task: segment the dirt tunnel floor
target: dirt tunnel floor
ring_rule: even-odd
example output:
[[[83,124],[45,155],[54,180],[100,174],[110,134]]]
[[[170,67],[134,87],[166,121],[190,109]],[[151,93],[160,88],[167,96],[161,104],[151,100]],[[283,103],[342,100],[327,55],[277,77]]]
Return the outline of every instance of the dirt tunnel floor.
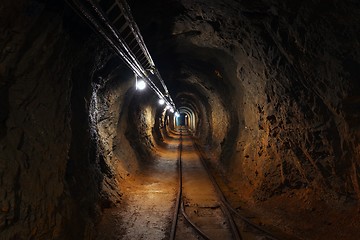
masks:
[[[122,189],[120,190],[123,194],[122,201],[119,207],[105,210],[102,220],[98,228],[98,235],[97,239],[102,240],[124,239],[128,240],[141,239],[168,239],[174,208],[177,191],[178,183],[177,163],[179,139],[175,136],[166,140],[167,147],[157,149],[158,157],[139,174],[129,180],[122,182]]]
[[[175,203],[178,187],[178,148],[180,141],[179,135],[170,134],[170,138],[165,139],[166,146],[156,148],[157,157],[145,166],[141,172],[128,178],[120,183],[122,196],[122,200],[118,207],[105,209],[102,219],[97,229],[97,240],[134,239],[169,239],[170,230],[175,207]],[[358,211],[355,206],[351,209],[331,209],[323,207],[323,204],[317,204],[318,208],[307,211],[302,211],[304,204],[301,197],[292,197],[298,194],[306,194],[300,191],[296,191],[276,197],[260,204],[255,205],[241,201],[233,182],[224,183],[221,175],[214,175],[232,206],[254,223],[269,230],[281,239],[359,239],[359,214],[352,214],[351,211]],[[193,218],[197,211],[191,211],[192,206],[206,205],[211,207],[214,201],[202,202],[203,194],[197,198],[193,193],[198,193],[206,184],[194,184],[200,176],[200,172],[196,170],[196,175],[192,183],[188,175],[197,167],[196,162],[197,158],[189,138],[183,137],[183,168],[187,169],[183,175],[185,179],[183,183],[183,192],[188,213]],[[178,222],[177,239],[198,239],[197,236],[181,217]],[[259,239],[255,237],[249,237],[250,232],[255,233],[250,229],[243,229],[245,239]]]

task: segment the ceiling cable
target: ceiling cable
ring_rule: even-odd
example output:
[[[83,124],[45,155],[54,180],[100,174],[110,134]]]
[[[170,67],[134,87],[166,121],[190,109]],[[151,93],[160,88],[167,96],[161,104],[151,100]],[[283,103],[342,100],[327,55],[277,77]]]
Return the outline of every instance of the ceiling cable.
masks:
[[[175,109],[175,105],[169,93],[165,83],[154,63],[141,35],[140,31],[130,12],[130,8],[125,0],[67,0],[68,4],[90,25],[92,29],[107,41],[109,45],[113,48],[115,52],[134,73],[138,77],[142,78],[150,87],[155,92],[159,98],[164,100],[168,106],[170,106]],[[162,92],[159,87],[163,89]]]

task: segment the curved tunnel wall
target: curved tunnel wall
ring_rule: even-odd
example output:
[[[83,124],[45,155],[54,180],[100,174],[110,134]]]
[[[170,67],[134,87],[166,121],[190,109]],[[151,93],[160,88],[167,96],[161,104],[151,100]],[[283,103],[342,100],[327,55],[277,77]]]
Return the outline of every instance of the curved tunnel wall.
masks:
[[[357,202],[360,195],[359,182],[360,149],[359,114],[359,46],[357,34],[360,30],[357,1],[336,2],[309,1],[296,3],[265,1],[260,3],[227,1],[219,2],[199,1],[181,1],[166,8],[163,1],[134,3],[133,8],[136,18],[169,86],[179,106],[191,109],[195,116],[195,134],[202,146],[209,150],[211,160],[234,185],[243,200],[257,203],[283,196],[292,196],[292,204],[305,211],[314,207],[329,205],[346,208],[345,202]],[[122,189],[121,182],[139,174],[152,159],[154,147],[159,137],[152,133],[159,127],[157,99],[149,92],[139,95],[134,91],[132,75],[102,42],[63,3],[32,1],[11,2],[5,0],[0,7],[3,33],[1,42],[0,93],[0,154],[1,237],[45,239],[91,239],[95,236],[94,228],[103,208],[111,207],[119,201]]]

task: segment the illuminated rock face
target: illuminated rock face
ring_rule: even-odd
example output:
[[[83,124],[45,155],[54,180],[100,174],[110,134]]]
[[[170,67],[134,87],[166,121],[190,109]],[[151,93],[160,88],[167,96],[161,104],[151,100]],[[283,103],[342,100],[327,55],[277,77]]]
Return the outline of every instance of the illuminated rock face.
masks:
[[[359,179],[360,150],[359,139],[360,88],[359,5],[356,1],[340,2],[308,1],[304,3],[279,3],[275,1],[191,1],[129,1],[144,38],[178,106],[185,106],[192,110],[197,118],[195,134],[199,142],[207,151],[210,161],[232,184],[243,201],[259,206],[277,200],[286,202],[285,196],[295,196],[287,208],[316,209],[334,206],[338,209],[350,209],[360,196]],[[154,157],[153,146],[160,142],[161,134],[158,130],[161,113],[157,104],[157,99],[150,91],[136,92],[132,75],[97,36],[67,7],[59,2],[20,1],[16,3],[6,1],[0,4],[0,30],[0,239],[92,239],[102,209],[115,205],[121,197],[121,181],[139,173]],[[317,233],[309,233],[308,239],[315,238]]]
[[[358,180],[359,156],[359,133],[357,120],[359,116],[359,84],[356,79],[359,65],[359,45],[356,35],[359,29],[359,21],[355,20],[359,12],[359,5],[350,1],[348,5],[334,2],[326,3],[315,1],[299,4],[276,3],[275,1],[263,1],[259,3],[227,1],[216,2],[200,1],[180,1],[165,12],[159,3],[152,5],[154,14],[145,19],[140,17],[146,13],[140,9],[147,9],[134,4],[135,15],[139,16],[139,23],[145,32],[167,28],[168,32],[162,32],[160,43],[151,45],[155,49],[164,48],[168,51],[159,52],[159,60],[165,63],[164,71],[168,71],[168,79],[173,79],[173,91],[179,90],[179,103],[183,94],[184,102],[188,99],[202,106],[205,112],[197,114],[207,117],[200,128],[203,143],[209,145],[214,152],[214,157],[218,158],[220,153],[221,161],[242,179],[248,190],[245,194],[254,199],[264,199],[280,193],[285,189],[314,187],[320,193],[340,194],[357,198],[359,194]],[[170,58],[177,64],[171,66],[165,64]],[[177,13],[175,17],[168,13]],[[154,39],[159,36],[149,35]],[[171,27],[166,24],[172,22]]]

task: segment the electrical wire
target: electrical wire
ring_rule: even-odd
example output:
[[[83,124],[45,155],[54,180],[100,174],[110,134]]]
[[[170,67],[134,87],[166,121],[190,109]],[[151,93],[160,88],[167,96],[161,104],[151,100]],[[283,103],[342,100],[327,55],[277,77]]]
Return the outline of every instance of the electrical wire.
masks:
[[[120,8],[122,16],[124,16],[126,23],[122,25],[128,25],[137,43],[148,63],[145,65],[150,65],[150,69],[145,69],[136,55],[130,48],[119,32],[109,21],[106,13],[98,4],[99,0],[87,0],[83,1],[79,0],[67,0],[67,3],[74,9],[76,13],[80,15],[93,30],[98,34],[113,48],[115,52],[134,73],[137,76],[143,79],[157,95],[160,99],[164,99],[166,105],[171,106],[175,109],[175,105],[169,93],[165,83],[156,67],[146,46],[139,29],[131,14],[129,6],[125,0],[114,0],[114,4],[111,5],[111,9],[116,5]],[[151,79],[150,72],[153,78],[154,77],[161,83],[164,93],[159,89],[155,82]]]

